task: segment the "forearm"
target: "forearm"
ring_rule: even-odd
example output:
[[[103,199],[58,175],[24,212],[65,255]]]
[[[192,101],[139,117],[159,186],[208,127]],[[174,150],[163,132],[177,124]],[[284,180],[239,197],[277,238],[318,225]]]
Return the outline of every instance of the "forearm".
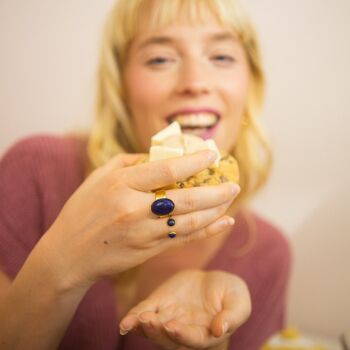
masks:
[[[14,349],[19,350],[23,349],[50,350],[57,348],[73,316],[76,309],[87,290],[82,288],[69,290],[63,289],[53,272],[53,270],[38,251],[35,248],[32,253],[28,258],[2,301],[0,307],[0,348],[4,350]]]

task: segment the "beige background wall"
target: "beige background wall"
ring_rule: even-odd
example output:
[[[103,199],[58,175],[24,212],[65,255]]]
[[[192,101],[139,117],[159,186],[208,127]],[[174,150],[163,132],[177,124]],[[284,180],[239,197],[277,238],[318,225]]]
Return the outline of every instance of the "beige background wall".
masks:
[[[263,48],[268,79],[268,94],[263,118],[269,131],[276,157],[275,168],[270,183],[253,204],[257,209],[286,231],[295,248],[295,265],[290,296],[290,321],[305,329],[335,336],[350,325],[350,220],[349,209],[350,191],[348,183],[350,172],[349,142],[350,122],[350,67],[350,0],[242,0],[250,12],[259,30]],[[103,20],[113,0],[73,0],[67,1],[45,0],[0,0],[0,154],[21,136],[41,132],[64,132],[73,128],[88,127],[91,120],[98,44]]]

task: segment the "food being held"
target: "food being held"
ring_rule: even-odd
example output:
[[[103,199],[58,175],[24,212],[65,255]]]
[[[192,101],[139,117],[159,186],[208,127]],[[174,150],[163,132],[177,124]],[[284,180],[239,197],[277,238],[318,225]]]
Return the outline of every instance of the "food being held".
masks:
[[[152,138],[149,156],[141,160],[140,162],[154,161],[191,154],[206,149],[212,150],[217,153],[217,158],[212,166],[190,177],[183,181],[179,181],[174,184],[165,187],[162,189],[183,188],[208,185],[215,185],[226,182],[230,182],[239,183],[239,171],[236,159],[232,156],[219,151],[213,139],[204,140],[197,136],[189,134],[182,134],[180,124],[176,121],[156,134]]]

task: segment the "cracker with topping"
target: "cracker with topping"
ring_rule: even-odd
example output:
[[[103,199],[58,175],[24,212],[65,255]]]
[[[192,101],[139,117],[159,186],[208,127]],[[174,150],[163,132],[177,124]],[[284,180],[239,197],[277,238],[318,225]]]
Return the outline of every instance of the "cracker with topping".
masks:
[[[235,158],[229,154],[225,154],[221,151],[221,158],[217,167],[212,167],[205,169],[198,173],[182,181],[179,181],[174,184],[163,187],[164,190],[170,189],[195,187],[209,185],[217,185],[221,183],[230,182],[239,183],[239,171],[238,164]],[[138,161],[138,163],[144,163],[149,161],[149,156],[148,156]]]
[[[209,185],[215,185],[226,182],[230,182],[239,183],[239,171],[236,159],[232,156],[219,151],[213,139],[203,140],[202,138],[189,134],[183,134],[180,126],[176,120],[164,129],[159,132],[152,137],[149,155],[143,159],[139,160],[139,163],[149,162],[181,156],[194,153],[201,150],[209,149],[215,152],[217,156],[215,161],[212,166],[182,181],[179,181],[174,184],[163,187],[162,189],[185,188]]]

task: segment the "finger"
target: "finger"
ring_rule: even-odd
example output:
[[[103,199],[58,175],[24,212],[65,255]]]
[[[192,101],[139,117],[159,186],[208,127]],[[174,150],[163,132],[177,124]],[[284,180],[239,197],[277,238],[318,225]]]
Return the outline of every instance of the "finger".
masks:
[[[233,201],[229,201],[216,207],[194,212],[193,213],[175,216],[171,216],[171,219],[176,223],[172,226],[169,226],[168,223],[169,218],[161,218],[152,220],[150,232],[149,237],[150,240],[161,239],[168,236],[166,235],[171,231],[175,231],[178,237],[183,236],[187,236],[192,233],[197,231],[203,229],[214,222],[225,214],[227,210]]]
[[[119,325],[120,333],[122,335],[124,335],[133,330],[137,329],[140,325],[140,323],[138,319],[138,316],[134,314],[129,314],[123,318]]]
[[[156,312],[157,312],[158,308],[156,300],[152,300],[148,299],[141,302],[134,307],[124,316],[120,322],[119,326],[121,333],[125,334],[131,330],[139,326],[140,325],[139,316],[142,313],[147,311]]]
[[[159,244],[163,244],[162,249],[166,249],[168,245],[170,247],[176,244],[182,245],[183,243],[187,243],[211,237],[215,235],[223,232],[230,228],[235,222],[233,218],[229,216],[225,215],[220,218],[213,223],[209,225],[202,229],[196,231],[189,234],[177,236],[175,239],[170,239],[166,237],[162,240],[161,240]]]
[[[240,191],[239,185],[232,183],[225,183],[217,185],[187,188],[170,190],[166,191],[166,196],[174,202],[175,206],[174,210],[170,215],[177,215],[214,207],[224,203],[236,197]],[[148,203],[144,207],[144,215],[147,215],[153,218],[157,216],[151,212],[150,208],[155,199],[155,195],[152,193],[148,193]]]
[[[168,185],[176,183],[178,181],[183,180],[209,167],[214,162],[216,155],[213,151],[205,150],[192,154],[174,158],[162,160],[141,164],[125,170],[124,177],[129,186],[140,191],[150,191]]]
[[[145,336],[152,340],[153,342],[165,349],[169,350],[178,348],[178,344],[172,341],[168,335],[158,317],[156,313],[150,312],[145,312],[141,314],[140,313],[139,317]]]
[[[241,290],[226,296],[223,302],[223,310],[218,313],[214,318],[212,322],[210,327],[212,334],[216,337],[220,337],[231,334],[245,322],[249,318],[251,311],[251,303],[250,299],[249,292],[246,286],[242,283],[238,288]]]
[[[138,161],[143,158],[144,158],[148,155],[144,153],[133,153],[135,154],[127,153],[119,153],[110,160],[109,160],[107,164],[105,165],[107,169],[112,170],[113,170],[126,167],[133,165]]]

